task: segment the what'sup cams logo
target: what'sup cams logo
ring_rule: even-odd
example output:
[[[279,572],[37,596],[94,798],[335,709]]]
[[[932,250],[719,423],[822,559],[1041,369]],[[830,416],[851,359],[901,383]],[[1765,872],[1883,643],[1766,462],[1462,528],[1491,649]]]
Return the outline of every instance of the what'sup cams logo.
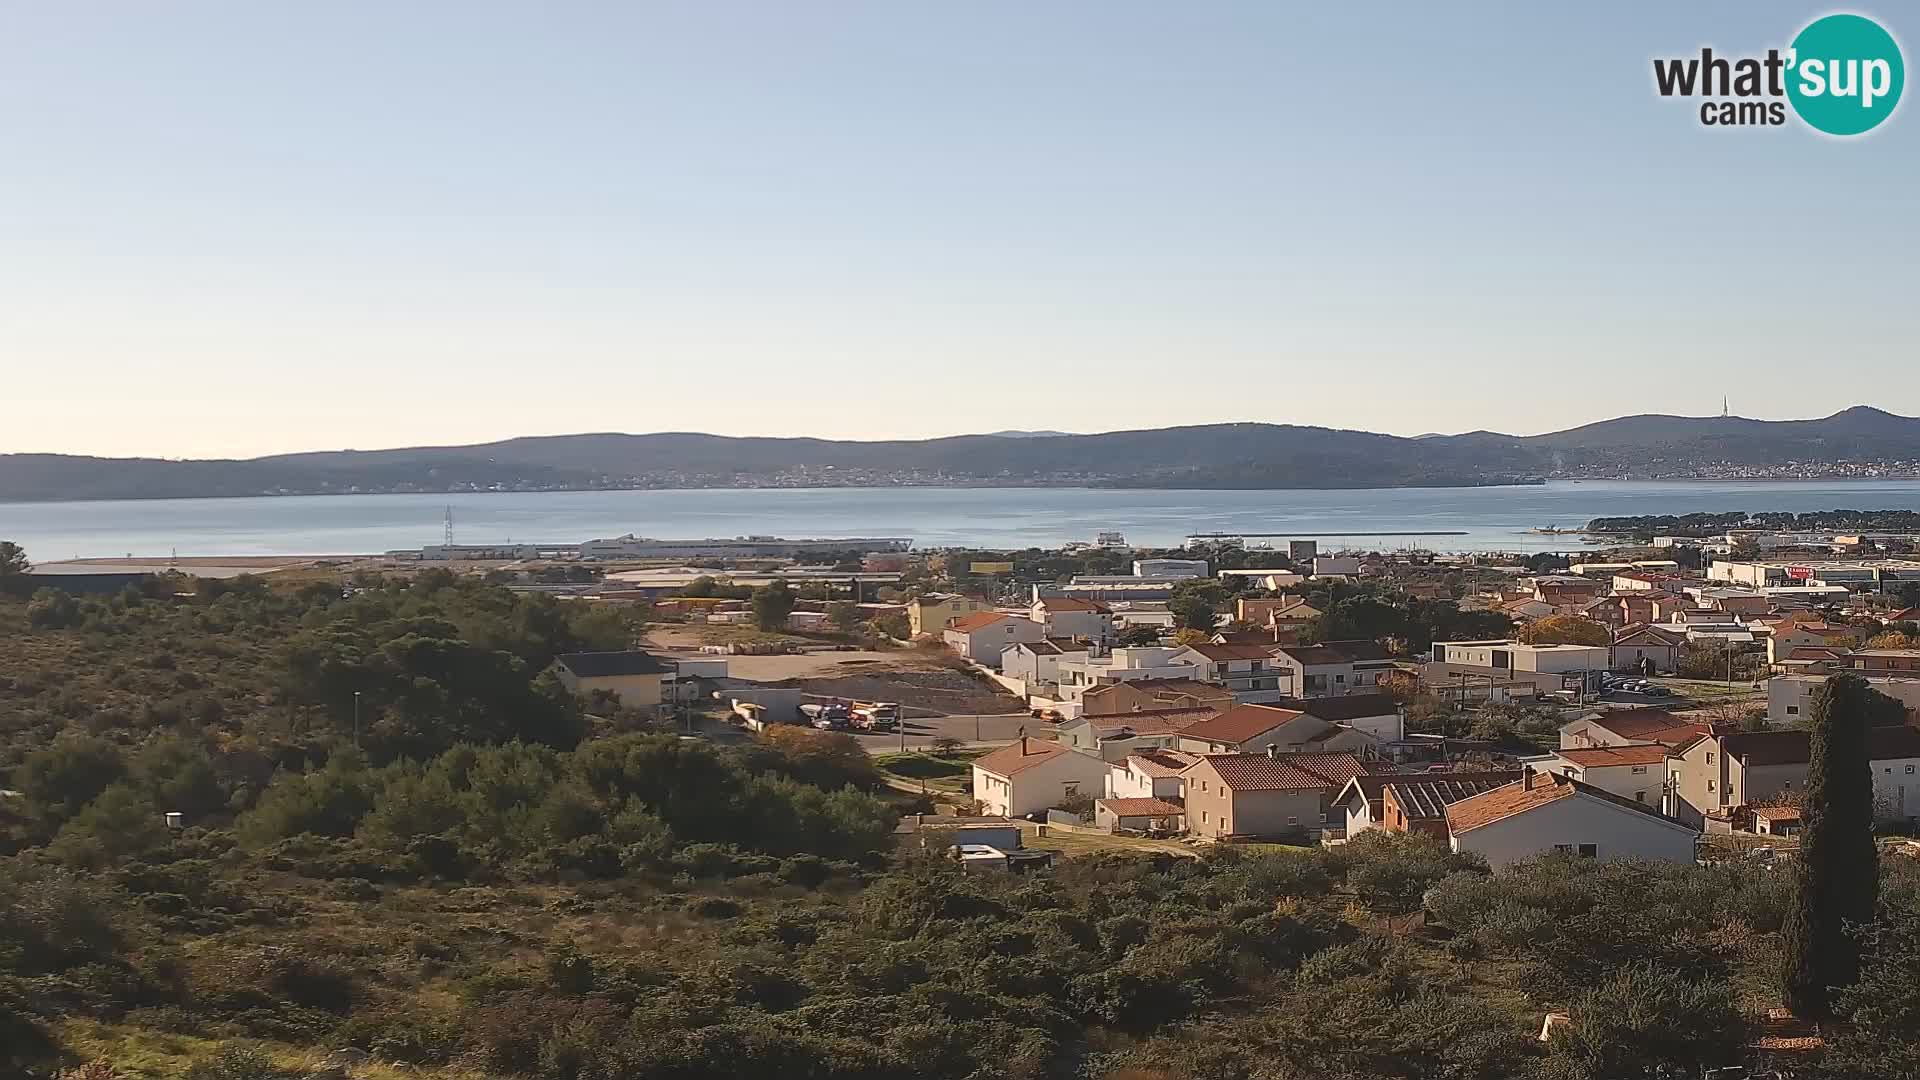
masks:
[[[1898,43],[1877,21],[1856,14],[1829,14],[1802,28],[1786,49],[1769,49],[1764,57],[1723,57],[1704,47],[1697,56],[1653,59],[1654,84],[1661,97],[1700,98],[1699,123],[1709,127],[1780,126],[1787,122],[1788,108],[1807,126],[1831,136],[1852,136],[1867,133],[1882,124],[1897,108],[1904,86],[1904,62]]]

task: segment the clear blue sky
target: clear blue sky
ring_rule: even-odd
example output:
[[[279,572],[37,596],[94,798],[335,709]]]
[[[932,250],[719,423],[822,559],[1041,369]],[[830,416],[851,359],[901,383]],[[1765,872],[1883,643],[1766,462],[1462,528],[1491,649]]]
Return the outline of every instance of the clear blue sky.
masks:
[[[1819,415],[1860,401],[1920,414],[1915,251],[1920,235],[1920,118],[1912,101],[1872,136],[1843,142],[1789,129],[1714,130],[1652,91],[1651,56],[1780,47],[1825,4],[1348,4],[769,0],[763,3],[193,2],[0,0],[0,449],[192,456],[473,441],[538,432],[677,430],[886,438],[1025,427],[1087,431],[1233,420],[1309,423],[1406,433],[1490,428],[1526,434],[1632,412],[1735,413],[1769,418]],[[1888,4],[1851,9],[1882,16],[1916,61],[1920,11]]]

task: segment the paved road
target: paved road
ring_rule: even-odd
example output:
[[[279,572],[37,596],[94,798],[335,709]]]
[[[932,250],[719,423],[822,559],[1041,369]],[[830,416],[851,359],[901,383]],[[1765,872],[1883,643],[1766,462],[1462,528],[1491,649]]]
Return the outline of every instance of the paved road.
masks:
[[[903,741],[908,749],[927,748],[938,738],[953,738],[971,746],[989,746],[1007,743],[1017,738],[1023,725],[1030,736],[1041,736],[1047,733],[1047,725],[1025,713],[1005,715],[955,715],[939,717],[914,717],[904,720],[904,731],[888,733],[852,732],[857,739],[871,754],[900,750]]]

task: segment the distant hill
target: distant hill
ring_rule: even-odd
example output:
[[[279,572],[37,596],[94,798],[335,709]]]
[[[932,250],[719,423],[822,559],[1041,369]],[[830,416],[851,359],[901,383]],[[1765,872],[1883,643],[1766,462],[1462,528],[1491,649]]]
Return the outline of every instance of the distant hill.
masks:
[[[1413,438],[1306,426],[1236,423],[1080,435],[1049,432],[1011,432],[920,440],[857,442],[807,438],[741,438],[692,433],[602,434],[526,437],[479,445],[301,453],[240,460],[115,459],[39,454],[0,455],[0,500],[147,498],[315,493],[756,486],[866,486],[919,484],[1257,489],[1474,485],[1517,482],[1547,476],[1684,475],[1731,467],[1795,467],[1920,461],[1920,420],[1859,406],[1818,420],[1762,421],[1731,417],[1632,416],[1526,438],[1484,431]]]

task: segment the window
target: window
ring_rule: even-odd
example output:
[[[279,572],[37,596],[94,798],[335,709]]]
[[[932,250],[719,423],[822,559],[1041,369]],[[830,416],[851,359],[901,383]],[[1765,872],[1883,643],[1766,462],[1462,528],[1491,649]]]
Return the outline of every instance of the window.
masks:
[[[1905,774],[1915,774],[1915,766],[1911,764],[1905,766]]]
[[[1707,789],[1710,793],[1716,790],[1716,781],[1711,779],[1707,780]]]
[[[1287,825],[1290,827],[1297,827],[1299,824],[1299,820],[1297,816],[1289,816],[1287,820]]]
[[[1574,850],[1573,845],[1565,844],[1556,844],[1552,846],[1556,853],[1563,853],[1570,854]]]
[[[1787,715],[1799,715],[1799,706],[1795,705],[1788,705],[1786,708]]]
[[[1647,772],[1647,766],[1633,766],[1631,770],[1632,775],[1645,775]]]
[[[1063,785],[1064,789],[1064,795],[1069,798],[1077,797],[1078,793],[1078,782],[1068,782]]]
[[[1580,844],[1578,847],[1578,856],[1585,858],[1593,858],[1597,857],[1597,844]]]
[[[1636,802],[1644,804],[1646,801],[1647,792],[1643,790],[1639,791],[1636,791],[1634,797]]]
[[[1714,756],[1712,752],[1707,752],[1705,759],[1705,763],[1711,766],[1714,762]]]
[[[1209,815],[1207,811],[1203,811],[1201,816],[1203,824],[1207,823],[1209,819]]]

